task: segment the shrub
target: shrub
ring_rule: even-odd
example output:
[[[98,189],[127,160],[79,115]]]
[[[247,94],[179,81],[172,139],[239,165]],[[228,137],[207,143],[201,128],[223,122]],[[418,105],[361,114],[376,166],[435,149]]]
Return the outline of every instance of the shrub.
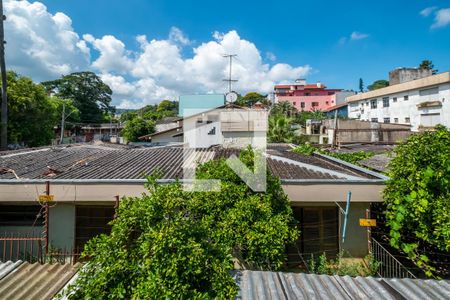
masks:
[[[419,250],[419,246],[427,244],[431,245],[442,251],[450,251],[450,132],[443,126],[437,126],[435,132],[426,132],[412,135],[408,140],[394,149],[395,156],[389,165],[389,174],[390,178],[384,191],[384,199],[387,206],[386,213],[387,223],[390,229],[391,245],[403,251],[420,267],[425,271],[428,276],[432,276],[435,269],[430,263],[428,256]]]
[[[233,256],[241,261],[245,266],[261,269],[278,269],[284,264],[286,244],[295,241],[298,235],[287,197],[284,193],[277,178],[268,175],[266,193],[254,192],[226,165],[225,160],[210,161],[198,168],[198,178],[221,178],[221,192],[184,192],[180,183],[158,185],[154,177],[150,177],[147,186],[149,193],[137,198],[124,198],[121,202],[109,236],[102,235],[88,242],[83,255],[90,257],[90,262],[81,270],[76,285],[69,289],[70,299],[117,299],[172,298],[233,299],[237,293],[237,287],[230,273],[233,267]],[[241,158],[248,167],[252,167],[253,151],[242,151]]]

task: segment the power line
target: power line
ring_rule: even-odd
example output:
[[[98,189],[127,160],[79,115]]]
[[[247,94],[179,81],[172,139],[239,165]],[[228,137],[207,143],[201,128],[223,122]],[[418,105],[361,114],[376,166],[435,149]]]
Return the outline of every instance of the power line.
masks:
[[[228,86],[229,88],[228,92],[231,92],[232,90],[232,82],[236,82],[239,80],[233,79],[232,78],[232,66],[233,58],[237,57],[237,54],[224,54],[223,57],[229,59],[229,75],[228,79],[223,79],[223,81],[228,82]]]

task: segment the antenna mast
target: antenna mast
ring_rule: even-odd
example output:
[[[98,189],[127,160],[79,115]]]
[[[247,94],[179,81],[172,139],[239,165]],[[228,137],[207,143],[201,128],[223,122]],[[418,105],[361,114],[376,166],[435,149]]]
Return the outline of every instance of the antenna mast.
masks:
[[[223,81],[228,82],[228,91],[229,93],[232,92],[232,82],[236,82],[239,80],[233,79],[232,78],[232,64],[233,58],[237,56],[237,54],[224,54],[223,57],[229,59],[229,75],[228,79],[223,79]]]

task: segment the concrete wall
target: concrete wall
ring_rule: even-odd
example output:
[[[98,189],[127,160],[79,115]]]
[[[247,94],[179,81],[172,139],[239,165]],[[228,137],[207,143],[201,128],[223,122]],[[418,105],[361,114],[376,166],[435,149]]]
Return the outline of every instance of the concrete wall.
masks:
[[[430,76],[432,75],[432,70],[423,69],[417,68],[399,68],[389,72],[389,84],[392,85],[398,84],[418,79]]]
[[[351,203],[349,212],[348,216],[346,234],[344,242],[342,242],[343,225],[344,221],[344,216],[341,212],[340,217],[340,249],[345,251],[349,253],[353,257],[365,257],[368,253],[368,245],[367,228],[359,226],[359,218],[365,218],[365,211],[370,207],[370,203]],[[340,202],[340,206],[345,209],[346,202]]]
[[[412,134],[410,125],[383,123],[354,120],[338,120],[337,143],[355,143],[374,142],[397,143],[407,139]],[[331,119],[323,121],[323,125],[327,128],[328,132],[329,143],[333,143],[334,131],[334,120]]]
[[[52,247],[60,249],[66,249],[70,250],[74,248],[75,234],[75,205],[67,203],[59,203],[50,209],[49,220],[49,243]]]
[[[166,143],[183,142],[183,136],[178,136],[174,137],[177,133],[182,131],[182,129],[179,129],[179,131],[173,130],[166,132],[153,136],[151,142],[153,143],[162,144]]]

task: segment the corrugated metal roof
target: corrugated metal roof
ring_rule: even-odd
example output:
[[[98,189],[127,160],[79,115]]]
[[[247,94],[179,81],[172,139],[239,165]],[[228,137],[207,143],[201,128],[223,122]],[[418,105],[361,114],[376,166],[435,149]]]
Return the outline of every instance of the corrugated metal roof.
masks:
[[[240,289],[239,293],[242,300],[253,299],[357,299],[365,300],[370,299],[411,299],[415,300],[436,299],[450,299],[450,286],[448,281],[409,279],[385,279],[369,277],[334,276],[297,273],[289,273],[258,271],[242,271],[237,279]]]
[[[0,263],[0,291],[0,299],[17,300],[35,299],[44,300],[53,298],[76,273],[80,266],[79,264],[74,265],[70,264],[43,264],[35,263],[31,264],[27,262],[18,261],[14,263],[10,262]]]
[[[122,149],[85,145],[77,145],[72,147],[38,150],[26,152],[21,152],[0,157],[0,179],[15,179],[15,174],[7,170],[13,170],[20,179],[142,179],[156,170],[162,172],[162,179],[181,179],[183,175],[183,157],[188,157],[193,163],[202,163],[212,159],[240,154],[238,149],[228,149],[217,147],[206,149],[188,149],[184,155],[182,147],[169,147]],[[303,155],[289,151],[290,147],[284,148],[279,145],[268,149],[268,167],[274,175],[282,179],[347,179],[357,177],[363,179],[377,179],[373,176],[343,165],[319,157]],[[286,159],[275,159],[280,156]]]

